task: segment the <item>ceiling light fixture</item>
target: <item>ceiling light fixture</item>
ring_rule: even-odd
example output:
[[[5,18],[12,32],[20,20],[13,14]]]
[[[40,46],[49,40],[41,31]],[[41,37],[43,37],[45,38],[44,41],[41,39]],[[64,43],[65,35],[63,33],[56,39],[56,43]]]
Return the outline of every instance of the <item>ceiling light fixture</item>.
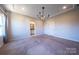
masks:
[[[64,6],[63,5],[62,9],[66,9],[68,7]]]
[[[42,8],[42,11],[39,11],[37,16],[40,20],[45,21],[45,19],[47,19],[51,16],[48,14],[46,14],[44,5]]]
[[[21,9],[24,10],[24,8]]]

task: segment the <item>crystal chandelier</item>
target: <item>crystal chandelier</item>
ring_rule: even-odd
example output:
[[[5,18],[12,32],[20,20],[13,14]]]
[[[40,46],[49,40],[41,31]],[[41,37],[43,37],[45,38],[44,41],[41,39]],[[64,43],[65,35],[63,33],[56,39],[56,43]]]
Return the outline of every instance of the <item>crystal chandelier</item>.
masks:
[[[41,12],[40,10],[37,16],[40,20],[44,21],[50,17],[49,13],[48,15],[47,13],[46,15],[45,8],[43,5],[42,10]]]

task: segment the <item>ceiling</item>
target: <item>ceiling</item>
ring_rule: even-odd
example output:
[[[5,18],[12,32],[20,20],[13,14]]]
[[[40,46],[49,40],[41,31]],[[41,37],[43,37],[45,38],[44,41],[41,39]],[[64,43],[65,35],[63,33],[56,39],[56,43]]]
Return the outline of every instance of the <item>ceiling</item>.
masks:
[[[49,14],[50,16],[51,17],[59,14],[68,10],[72,9],[73,7],[73,5],[71,4],[5,4],[4,7],[6,7],[7,10],[18,13],[32,17],[37,18],[37,16],[40,10],[41,12],[42,8],[40,7],[44,6],[45,8],[45,13],[46,11],[45,15]],[[63,6],[67,7],[63,9]]]

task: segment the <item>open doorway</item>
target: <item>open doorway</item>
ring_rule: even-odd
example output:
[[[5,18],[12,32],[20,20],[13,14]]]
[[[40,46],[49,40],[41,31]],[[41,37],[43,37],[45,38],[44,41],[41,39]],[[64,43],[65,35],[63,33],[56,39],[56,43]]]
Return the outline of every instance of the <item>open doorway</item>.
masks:
[[[30,22],[30,34],[31,36],[35,35],[36,30],[35,29],[35,22]]]

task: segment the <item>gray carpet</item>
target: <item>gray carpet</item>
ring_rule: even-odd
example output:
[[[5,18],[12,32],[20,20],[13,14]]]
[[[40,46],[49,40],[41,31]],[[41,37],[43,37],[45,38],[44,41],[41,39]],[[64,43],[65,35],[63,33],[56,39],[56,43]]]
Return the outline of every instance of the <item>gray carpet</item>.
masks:
[[[61,38],[56,37],[52,36],[44,35],[37,35],[39,36],[34,36],[29,38],[21,39],[23,40],[13,41],[6,44],[1,48],[0,49],[0,55],[74,55],[79,54],[79,43],[77,42],[72,41]]]

